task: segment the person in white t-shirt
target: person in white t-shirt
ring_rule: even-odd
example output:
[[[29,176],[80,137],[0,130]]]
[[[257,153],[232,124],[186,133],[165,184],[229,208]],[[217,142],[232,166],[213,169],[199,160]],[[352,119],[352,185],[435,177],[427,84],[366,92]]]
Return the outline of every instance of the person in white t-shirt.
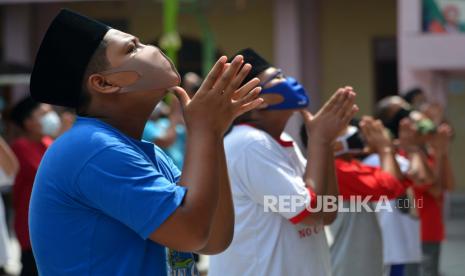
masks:
[[[383,261],[385,268],[385,275],[394,275],[415,276],[420,274],[420,264],[422,260],[420,229],[420,221],[419,221],[416,208],[420,202],[415,199],[413,192],[410,187],[407,191],[409,201],[402,203],[403,206],[399,206],[398,201],[394,200],[390,201],[393,211],[389,212],[385,210],[381,210],[376,214],[381,228],[383,244]],[[396,144],[405,151],[405,157],[396,153],[396,159],[403,174],[415,186],[421,186],[430,181],[432,174],[425,159],[418,148],[419,133],[413,124],[409,119],[402,119],[399,124]],[[362,161],[368,165],[377,167],[381,164],[378,154],[371,154]],[[408,207],[407,212],[401,211],[400,207]]]
[[[258,77],[263,88],[261,96],[266,102],[260,110],[247,113],[236,121],[234,127],[226,136],[224,141],[235,211],[235,229],[232,243],[226,251],[210,258],[210,276],[263,275],[271,276],[290,275],[331,275],[329,251],[323,227],[335,219],[336,212],[309,211],[308,206],[317,207],[317,195],[337,195],[337,182],[335,174],[332,143],[340,131],[344,130],[358,108],[354,103],[355,95],[351,87],[340,88],[314,117],[307,111],[301,111],[306,125],[309,137],[308,164],[291,138],[283,133],[287,121],[296,110],[301,110],[308,105],[309,100],[303,87],[292,78],[285,78],[279,70],[271,65],[251,49],[245,49],[239,53],[244,56],[244,61],[252,65],[252,69],[245,81]]]

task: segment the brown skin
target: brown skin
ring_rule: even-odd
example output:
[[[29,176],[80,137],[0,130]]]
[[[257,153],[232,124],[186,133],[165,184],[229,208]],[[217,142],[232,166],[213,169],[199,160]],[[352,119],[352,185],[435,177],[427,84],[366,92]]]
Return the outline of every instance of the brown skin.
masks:
[[[6,175],[11,177],[15,176],[19,169],[19,163],[15,155],[6,142],[1,136],[0,139],[0,168],[4,171]]]
[[[410,167],[408,173],[408,177],[413,181],[415,185],[421,185],[428,184],[434,181],[434,175],[428,164],[427,157],[424,152],[419,146],[423,144],[422,139],[418,133],[414,124],[412,120],[408,118],[404,118],[400,123],[399,130],[399,138],[397,142],[401,149],[405,150],[407,152],[410,163]]]
[[[347,126],[350,120],[358,109],[354,104],[355,94],[350,87],[339,89],[325,105],[320,110],[315,116],[305,110],[300,111],[303,116],[309,139],[308,144],[308,154],[309,158],[304,176],[304,182],[314,190],[317,195],[338,195],[336,174],[335,174],[332,144],[338,133]],[[288,120],[296,110],[255,110],[251,112],[251,117],[257,127],[271,135],[274,139],[279,139],[283,131]],[[312,225],[321,220],[326,224],[330,224],[336,217],[338,211],[330,213],[319,212],[306,217],[301,223],[309,225]],[[257,76],[263,82],[269,80],[276,72],[277,68],[271,67]],[[284,81],[283,76],[278,76],[266,84],[264,88],[270,87]],[[269,104],[273,104],[276,97],[268,95],[262,95],[265,101],[261,108],[265,107]]]
[[[226,69],[226,57],[220,58],[212,69],[195,96],[191,100],[183,89],[179,87],[179,75],[161,54],[159,60],[152,60],[147,62],[159,62],[166,65],[166,73],[163,77],[172,80],[172,86],[154,91],[137,91],[126,93],[118,93],[122,86],[128,85],[134,81],[134,74],[128,73],[105,75],[95,73],[85,81],[92,98],[87,113],[109,124],[135,139],[140,139],[146,122],[157,103],[166,95],[168,89],[174,92],[179,99],[183,108],[187,132],[186,152],[183,171],[178,184],[189,188],[182,203],[165,222],[150,235],[151,240],[173,249],[190,252],[194,251],[218,253],[224,250],[231,243],[234,224],[234,214],[229,187],[229,179],[224,179],[226,164],[218,152],[219,146],[215,147],[211,145],[221,145],[224,133],[235,118],[241,114],[250,110],[262,103],[262,99],[257,98],[260,89],[256,87],[258,80],[253,80],[239,89],[239,84],[250,69],[250,65],[244,67],[237,73],[244,59],[240,56],[236,57],[230,66]],[[118,67],[140,47],[144,47],[134,36],[111,29],[104,38],[108,43],[107,57],[112,67]],[[231,100],[234,95],[239,100]]]
[[[315,188],[316,194],[338,196],[338,185],[334,165],[333,145],[336,138],[348,125],[349,121],[353,118],[354,114],[358,111],[358,107],[354,104],[355,98],[355,93],[351,87],[339,88],[318,112],[315,116],[307,116],[311,114],[304,115],[304,122],[306,126],[308,135],[308,152],[307,156],[311,156],[307,166],[305,176],[306,183],[310,183],[314,182],[316,187],[318,187],[318,183],[322,183],[320,189]],[[317,213],[316,217],[321,216],[325,224],[329,224],[333,222],[337,215],[337,211],[330,213]],[[310,216],[309,220],[313,220]],[[313,162],[310,160],[317,160]]]
[[[57,137],[59,136],[68,130],[72,127],[75,121],[76,116],[75,114],[68,111],[65,111],[60,114],[61,126],[59,132],[58,131]]]
[[[428,192],[435,197],[439,199],[444,191],[448,189],[451,186],[450,181],[454,181],[451,178],[452,173],[449,160],[448,153],[450,142],[452,135],[452,130],[450,126],[446,124],[441,124],[438,128],[436,133],[432,138],[429,143],[436,161],[433,169],[435,177],[432,187]]]
[[[402,180],[404,177],[395,158],[395,152],[393,148],[392,142],[388,132],[383,125],[380,120],[375,120],[371,117],[365,116],[367,117],[363,117],[360,123],[360,128],[362,132],[364,138],[369,148],[375,152],[379,155],[382,170],[389,173],[397,179]]]
[[[419,135],[415,126],[415,122],[425,117],[421,112],[415,111],[415,114],[411,114],[410,118],[405,118],[400,122],[399,131],[399,139],[394,143],[400,146],[399,147],[407,152],[411,164],[408,173],[409,178],[417,185],[422,185],[428,183],[434,183],[428,191],[428,192],[434,196],[438,196],[442,193],[439,188],[432,168],[430,168],[426,154],[421,147],[424,146],[429,137],[425,136]],[[402,100],[399,101],[391,105],[389,114],[393,116],[401,107],[405,108],[409,108],[409,104]]]
[[[422,119],[427,118],[422,112],[415,112],[411,117],[400,123],[402,124],[410,124],[410,133],[411,139],[409,147],[405,147],[411,159],[412,164],[412,168],[409,173],[416,183],[432,183],[431,187],[428,189],[428,193],[439,200],[443,193],[454,179],[451,176],[451,170],[448,153],[449,144],[452,134],[452,129],[445,124],[439,126],[437,132],[432,135],[419,135],[416,130],[414,123]],[[435,158],[436,161],[434,166],[430,166],[425,153],[420,147],[425,145],[429,146],[430,152]],[[409,144],[409,142],[405,142],[402,144]]]

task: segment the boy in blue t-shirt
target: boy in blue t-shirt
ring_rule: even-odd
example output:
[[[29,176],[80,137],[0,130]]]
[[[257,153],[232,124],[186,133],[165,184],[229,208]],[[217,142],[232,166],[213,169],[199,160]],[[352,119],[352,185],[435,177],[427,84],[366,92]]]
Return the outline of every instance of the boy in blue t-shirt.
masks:
[[[224,154],[222,138],[233,119],[261,104],[257,78],[240,87],[242,81],[251,69],[250,64],[243,65],[243,58],[239,55],[228,65],[224,56],[218,60],[195,96],[191,100],[179,86],[179,75],[170,60],[156,47],[142,44],[136,37],[119,31],[68,10],[62,10],[51,24],[40,46],[31,77],[31,97],[40,102],[75,108],[79,116],[74,126],[54,142],[43,158],[36,177],[30,202],[29,221],[31,241],[39,272],[44,275],[196,275],[194,264],[185,252],[199,252],[205,254],[213,254],[223,251],[232,240],[234,216]],[[147,119],[156,104],[166,95],[168,90],[174,91],[183,106],[188,137],[184,167],[182,174],[169,158],[157,147],[140,139]]]

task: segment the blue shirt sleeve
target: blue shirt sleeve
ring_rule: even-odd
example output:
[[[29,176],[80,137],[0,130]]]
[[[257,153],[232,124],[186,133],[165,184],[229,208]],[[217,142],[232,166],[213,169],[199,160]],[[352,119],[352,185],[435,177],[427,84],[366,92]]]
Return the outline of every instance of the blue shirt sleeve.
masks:
[[[156,155],[163,158],[166,162],[167,163],[172,174],[174,178],[175,183],[177,183],[180,181],[181,173],[180,169],[174,163],[173,159],[166,154],[161,148],[155,145],[154,146],[156,151]]]
[[[133,230],[146,240],[180,205],[186,192],[185,188],[177,185],[171,181],[150,161],[137,151],[124,145],[107,147],[91,158],[83,168],[77,181],[77,188],[83,199],[88,205],[117,220]]]

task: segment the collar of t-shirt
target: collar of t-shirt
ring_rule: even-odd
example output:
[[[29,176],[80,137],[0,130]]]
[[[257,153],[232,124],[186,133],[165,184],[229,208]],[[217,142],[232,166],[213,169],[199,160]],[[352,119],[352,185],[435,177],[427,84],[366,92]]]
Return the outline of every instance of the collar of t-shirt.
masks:
[[[144,152],[144,154],[147,154],[150,160],[152,160],[151,156],[156,154],[155,153],[154,148],[154,144],[143,140],[139,140],[129,136],[125,134],[118,129],[103,121],[99,119],[91,117],[84,117],[78,116],[77,119],[77,123],[83,123],[88,122],[99,125],[114,132],[129,142],[129,143],[134,145]]]

